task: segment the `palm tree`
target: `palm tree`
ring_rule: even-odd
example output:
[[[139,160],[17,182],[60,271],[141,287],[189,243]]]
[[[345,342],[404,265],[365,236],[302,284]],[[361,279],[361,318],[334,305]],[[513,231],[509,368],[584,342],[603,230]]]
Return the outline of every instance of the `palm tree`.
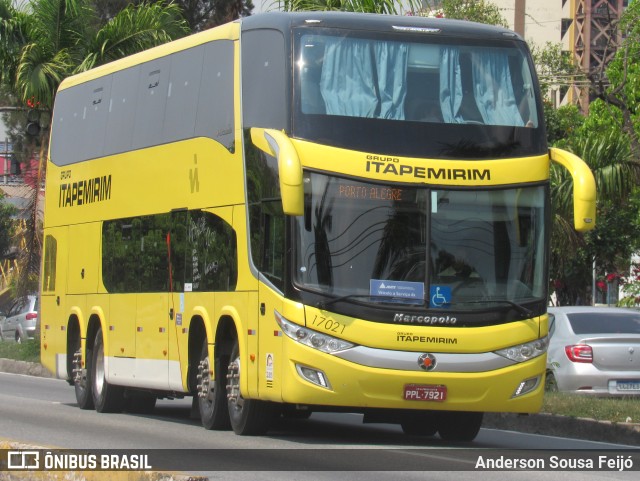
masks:
[[[186,35],[189,30],[179,8],[173,3],[166,4],[162,2],[126,7],[105,24],[101,25],[88,0],[33,0],[16,7],[12,0],[0,0],[0,81],[4,90],[8,91],[20,106],[50,117],[58,87],[66,77]],[[44,129],[36,140],[32,138],[26,159],[37,157],[40,161],[33,194],[30,205],[30,216],[27,227],[25,248],[20,261],[23,274],[17,281],[16,291],[22,294],[34,289],[39,271],[41,246],[37,212],[39,190],[44,173],[46,147],[48,143],[48,130]]]
[[[634,248],[620,233],[625,228],[633,230],[633,226],[617,226],[621,229],[615,233],[609,232],[613,216],[628,213],[630,196],[640,181],[640,165],[633,161],[628,137],[620,131],[596,132],[589,128],[584,128],[576,134],[567,148],[583,159],[590,167],[595,177],[598,195],[597,225],[595,230],[583,236],[573,230],[573,221],[572,180],[566,169],[551,165],[551,196],[554,208],[552,223],[551,243],[552,247],[551,272],[552,279],[563,281],[556,287],[556,294],[564,293],[563,302],[575,303],[578,298],[587,302],[587,287],[591,282],[593,260],[598,260],[599,268],[613,271],[615,267],[616,257],[619,252]],[[606,253],[601,251],[606,248]]]
[[[99,25],[97,18],[88,0],[35,0],[18,8],[12,7],[12,0],[0,0],[0,13],[3,17],[0,26],[0,36],[8,51],[15,55],[0,56],[2,71],[9,73],[2,79],[23,103],[34,98],[42,109],[51,109],[57,88],[62,80],[68,76],[186,35],[188,30],[178,7],[172,3],[143,4],[125,8],[104,25]]]

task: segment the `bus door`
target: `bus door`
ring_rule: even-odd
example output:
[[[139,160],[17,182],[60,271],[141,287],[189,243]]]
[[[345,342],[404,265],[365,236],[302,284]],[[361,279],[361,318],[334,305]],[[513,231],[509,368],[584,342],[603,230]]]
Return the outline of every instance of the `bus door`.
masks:
[[[136,343],[136,375],[142,386],[158,389],[169,389],[168,371],[169,361],[168,329],[169,325],[169,300],[167,292],[157,292],[155,293],[143,293],[137,295],[136,324],[136,331],[135,335]]]
[[[171,264],[172,224],[174,216],[170,213],[137,218],[132,225],[132,235],[135,240],[136,250],[138,292],[136,302],[135,348],[136,362],[136,376],[141,386],[159,389],[169,389],[169,327],[172,314],[170,310],[170,296],[173,291],[173,272],[170,268]]]
[[[66,332],[69,315],[66,309],[66,277],[68,261],[68,250],[64,248],[66,244],[68,227],[47,228],[44,238],[42,281],[39,311],[42,346],[42,359],[46,366],[60,378],[72,377],[72,365],[67,366],[66,345],[66,335],[60,335]]]

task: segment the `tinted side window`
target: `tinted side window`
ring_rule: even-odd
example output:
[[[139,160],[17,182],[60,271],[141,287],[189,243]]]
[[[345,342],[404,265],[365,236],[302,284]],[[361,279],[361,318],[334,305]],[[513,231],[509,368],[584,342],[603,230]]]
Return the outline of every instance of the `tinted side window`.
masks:
[[[87,160],[200,136],[214,139],[232,151],[234,147],[234,43],[231,39],[212,42],[122,70],[69,88],[58,93],[52,126],[51,159],[58,167]]]
[[[234,147],[234,75],[233,69],[234,45],[232,41],[225,40],[210,43],[204,46],[204,59],[198,104],[195,131],[195,135],[204,137],[213,138],[232,151]]]
[[[138,83],[140,76],[140,67],[136,66],[112,74],[112,78],[111,96],[109,100],[109,112],[106,133],[104,155],[112,153],[123,152],[131,149],[133,134],[137,99],[136,94],[138,90]],[[58,161],[52,154],[52,160]],[[71,145],[66,147],[71,149]],[[55,145],[53,141],[51,146]],[[56,138],[52,138],[54,142]]]
[[[163,124],[169,84],[170,64],[170,57],[165,57],[141,65],[138,87],[134,129],[133,148],[141,148],[162,143]]]
[[[235,233],[230,225],[220,218],[210,213],[201,211],[190,211],[188,216],[187,235],[187,248],[185,266],[185,283],[190,284],[193,291],[231,291],[235,289],[237,278],[237,243]]]
[[[42,289],[46,292],[55,290],[56,274],[57,244],[57,240],[51,235],[48,235],[45,237],[43,271],[42,282]]]
[[[103,282],[107,290],[114,293],[137,292],[149,292],[169,290],[169,259],[166,239],[171,227],[171,215],[167,213],[153,216],[146,216],[108,221],[103,224],[102,247]]]
[[[237,247],[236,236],[231,226],[215,215],[200,211],[180,212],[107,221],[103,223],[102,249],[103,284],[110,293],[130,293],[174,291],[230,291],[235,289],[237,280]]]
[[[571,327],[575,334],[601,334],[605,333],[614,334],[640,334],[640,313],[609,313],[603,314],[595,312],[593,313],[579,313],[567,314]]]
[[[249,216],[250,244],[252,260],[259,271],[272,281],[274,285],[280,289],[284,289],[285,235],[285,218],[282,208],[279,180],[277,159],[261,151],[252,145],[250,141],[246,136],[246,150],[245,154],[247,177],[247,189]],[[248,129],[244,134],[248,136]]]
[[[288,85],[288,78],[285,57],[285,44],[283,35],[280,31],[263,29],[247,31],[242,34],[242,69],[243,119],[245,127],[259,127],[279,129],[285,129],[287,125],[288,100],[286,93]]]

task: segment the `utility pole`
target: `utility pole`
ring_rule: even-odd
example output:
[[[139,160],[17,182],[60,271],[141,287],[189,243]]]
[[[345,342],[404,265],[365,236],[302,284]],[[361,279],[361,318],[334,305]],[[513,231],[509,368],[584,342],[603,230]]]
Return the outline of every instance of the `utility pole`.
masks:
[[[11,165],[10,153],[12,153],[12,149],[10,149],[10,145],[8,139],[4,139],[2,153],[4,160],[4,182],[3,180],[4,186],[8,184],[9,177]]]

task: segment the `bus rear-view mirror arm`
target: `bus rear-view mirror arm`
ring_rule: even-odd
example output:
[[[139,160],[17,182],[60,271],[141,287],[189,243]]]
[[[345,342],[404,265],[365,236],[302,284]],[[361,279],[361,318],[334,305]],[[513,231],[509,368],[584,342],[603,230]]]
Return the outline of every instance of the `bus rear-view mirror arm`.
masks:
[[[575,155],[567,151],[556,148],[550,148],[549,151],[551,160],[565,167],[571,174],[573,181],[574,226],[576,231],[583,232],[593,229],[595,227],[596,213],[596,189],[595,180],[591,171],[584,161]]]
[[[251,137],[253,144],[261,150],[276,158],[278,162],[279,178],[280,188],[282,200],[283,212],[288,215],[299,216],[304,214],[304,198],[302,172],[301,164],[297,153],[293,144],[289,138],[284,132],[272,129],[251,128]]]

